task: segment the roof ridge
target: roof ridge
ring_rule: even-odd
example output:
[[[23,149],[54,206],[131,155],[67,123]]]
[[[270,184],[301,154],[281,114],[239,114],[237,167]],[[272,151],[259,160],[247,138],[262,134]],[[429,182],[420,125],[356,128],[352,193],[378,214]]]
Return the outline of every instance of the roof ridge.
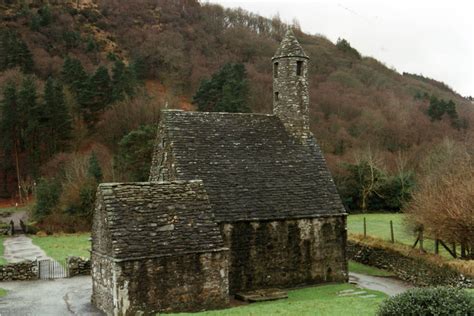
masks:
[[[250,112],[252,113],[232,112],[214,112],[194,111],[173,110],[167,109],[163,109],[162,112],[169,112],[173,113],[174,112],[193,115],[225,115],[246,116],[262,116],[273,117],[277,116],[272,113],[256,113]]]

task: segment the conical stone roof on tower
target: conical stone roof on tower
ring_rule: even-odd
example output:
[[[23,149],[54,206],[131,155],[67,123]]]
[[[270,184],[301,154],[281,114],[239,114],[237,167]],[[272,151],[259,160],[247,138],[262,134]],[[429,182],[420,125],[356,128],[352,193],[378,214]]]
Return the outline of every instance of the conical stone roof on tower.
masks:
[[[286,33],[284,38],[280,44],[280,45],[272,59],[274,60],[279,58],[286,57],[293,57],[310,58],[306,54],[298,41],[295,36],[291,28],[286,32]]]

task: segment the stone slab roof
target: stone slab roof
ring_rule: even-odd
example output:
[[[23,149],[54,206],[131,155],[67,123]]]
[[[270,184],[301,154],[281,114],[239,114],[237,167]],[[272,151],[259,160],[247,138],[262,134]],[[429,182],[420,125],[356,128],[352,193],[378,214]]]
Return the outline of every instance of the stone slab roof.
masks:
[[[223,249],[223,241],[209,204],[208,197],[201,181],[177,181],[158,183],[104,183],[99,185],[96,206],[93,231],[93,251],[119,259],[128,259],[210,251]]]
[[[218,222],[229,222],[233,221],[312,217],[345,213],[344,209],[319,147],[311,136],[307,144],[301,144],[291,137],[278,117],[273,115],[253,114],[211,113],[175,111],[162,111],[160,133],[170,141],[172,162],[176,179],[185,180],[202,179],[214,213]],[[152,165],[150,181],[157,181],[157,166]]]

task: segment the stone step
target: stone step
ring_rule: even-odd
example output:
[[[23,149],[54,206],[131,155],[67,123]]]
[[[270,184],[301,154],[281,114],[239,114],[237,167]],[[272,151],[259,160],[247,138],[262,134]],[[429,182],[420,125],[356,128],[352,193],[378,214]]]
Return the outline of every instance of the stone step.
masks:
[[[269,301],[288,298],[287,292],[283,290],[275,288],[271,288],[269,289],[264,289],[246,292],[241,292],[236,294],[235,297],[236,299],[252,303],[252,302],[256,302]]]
[[[352,292],[340,293],[343,291],[339,292],[338,296],[354,296],[358,295],[367,294],[367,292],[365,291],[356,291]]]

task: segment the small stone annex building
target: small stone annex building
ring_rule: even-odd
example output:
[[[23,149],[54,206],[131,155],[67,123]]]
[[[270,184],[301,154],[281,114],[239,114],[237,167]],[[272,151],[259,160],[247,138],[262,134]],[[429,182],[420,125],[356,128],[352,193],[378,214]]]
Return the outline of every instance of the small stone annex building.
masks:
[[[208,113],[164,110],[160,121],[149,182],[101,184],[98,189],[96,209],[94,217],[92,257],[93,275],[93,303],[108,314],[127,315],[137,312],[178,311],[194,311],[228,306],[228,294],[266,288],[285,288],[325,282],[347,281],[346,238],[346,214],[320,149],[309,129],[308,58],[292,32],[288,31],[273,59],[274,95],[273,114]]]

